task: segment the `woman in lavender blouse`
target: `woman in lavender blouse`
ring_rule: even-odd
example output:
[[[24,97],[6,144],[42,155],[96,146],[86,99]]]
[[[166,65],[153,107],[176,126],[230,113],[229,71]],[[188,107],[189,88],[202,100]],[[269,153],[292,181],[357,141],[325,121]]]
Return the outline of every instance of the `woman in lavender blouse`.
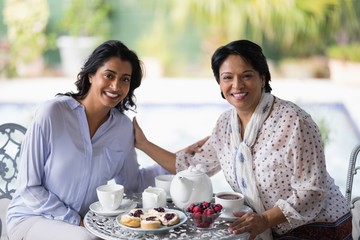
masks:
[[[30,240],[49,240],[66,239],[87,240],[96,238],[83,227],[82,219],[88,210],[91,203],[97,201],[96,187],[104,184],[113,179],[118,183],[124,185],[125,193],[140,192],[149,185],[154,185],[154,176],[168,172],[158,165],[141,169],[138,163],[134,146],[133,126],[131,121],[123,112],[136,106],[134,100],[134,90],[140,86],[143,74],[140,61],[136,54],[119,41],[111,40],[105,42],[96,48],[89,57],[78,75],[76,83],[77,91],[60,94],[55,98],[46,102],[39,107],[23,141],[20,158],[17,190],[8,208],[7,216],[8,234],[11,240],[25,239]]]

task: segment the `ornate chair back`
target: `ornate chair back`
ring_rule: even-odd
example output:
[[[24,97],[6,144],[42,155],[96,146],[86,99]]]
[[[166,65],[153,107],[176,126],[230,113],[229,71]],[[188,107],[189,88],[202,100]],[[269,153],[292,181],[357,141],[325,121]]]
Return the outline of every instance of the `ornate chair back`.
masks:
[[[18,168],[17,165],[20,152],[21,143],[26,130],[23,126],[17,124],[11,123],[0,125],[0,199],[6,198],[11,199],[15,191],[15,184],[18,172]]]
[[[8,204],[12,198],[16,188],[16,181],[18,173],[18,160],[20,152],[21,144],[23,138],[26,131],[26,128],[20,125],[13,123],[8,123],[0,125],[0,231],[1,239],[6,238],[6,226],[2,224],[5,223],[6,212]]]
[[[360,144],[358,144],[358,145],[354,147],[351,153],[350,158],[348,170],[346,186],[346,198],[349,203],[352,207],[352,192],[354,176],[356,175],[358,170],[360,170],[360,163],[357,163],[357,157],[360,151]]]
[[[360,163],[358,162],[357,161],[358,155],[360,151],[360,143],[353,148],[353,149],[351,153],[350,158],[347,177],[346,188],[346,198],[351,208],[353,220],[353,239],[360,239],[360,196],[355,196],[357,197],[352,198],[352,193],[354,177],[358,170],[360,170]]]

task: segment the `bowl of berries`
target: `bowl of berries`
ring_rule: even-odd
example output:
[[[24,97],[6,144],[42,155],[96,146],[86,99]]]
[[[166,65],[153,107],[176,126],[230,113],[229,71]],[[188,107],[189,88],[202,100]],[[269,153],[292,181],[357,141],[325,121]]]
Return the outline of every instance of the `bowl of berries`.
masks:
[[[222,213],[223,212],[223,208],[221,204],[209,202],[205,202],[194,203],[190,204],[187,208],[184,209],[184,211],[191,223],[198,229],[207,229],[212,228],[215,221]]]

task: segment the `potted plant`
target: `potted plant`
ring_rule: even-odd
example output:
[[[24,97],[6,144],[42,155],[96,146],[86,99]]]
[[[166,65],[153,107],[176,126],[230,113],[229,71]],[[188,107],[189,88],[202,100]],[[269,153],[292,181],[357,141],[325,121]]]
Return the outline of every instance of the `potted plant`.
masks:
[[[7,38],[9,45],[9,60],[7,72],[13,73],[9,75],[32,76],[38,76],[42,74],[44,68],[43,55],[48,46],[47,43],[47,37],[45,32],[49,17],[49,12],[47,0],[29,0],[25,1],[11,0],[6,0],[4,8],[4,21],[7,27]]]
[[[329,58],[329,64],[331,79],[336,80],[347,81],[351,81],[355,80],[356,76],[360,76],[360,43],[353,43],[348,45],[336,45],[329,47],[327,51],[327,55]]]
[[[90,52],[97,44],[108,36],[110,28],[110,12],[111,8],[107,0],[72,0],[64,2],[65,10],[62,18],[59,24],[60,30],[60,36],[58,37],[57,44],[59,48],[63,72],[65,76],[71,77],[76,76],[80,70],[83,63]]]

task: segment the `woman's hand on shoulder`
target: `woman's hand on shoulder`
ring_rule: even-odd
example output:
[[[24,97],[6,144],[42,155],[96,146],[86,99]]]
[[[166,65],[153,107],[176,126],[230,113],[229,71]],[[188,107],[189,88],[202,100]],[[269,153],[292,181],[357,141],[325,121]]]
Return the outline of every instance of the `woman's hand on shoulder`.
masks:
[[[204,138],[191,145],[184,149],[184,150],[186,153],[194,155],[194,154],[202,151],[202,147],[205,143],[210,137],[211,136],[208,136]]]
[[[134,133],[134,141],[135,147],[141,150],[142,150],[147,141],[148,141],[146,137],[138,123],[136,119],[136,117],[134,117],[132,123],[133,121]]]

